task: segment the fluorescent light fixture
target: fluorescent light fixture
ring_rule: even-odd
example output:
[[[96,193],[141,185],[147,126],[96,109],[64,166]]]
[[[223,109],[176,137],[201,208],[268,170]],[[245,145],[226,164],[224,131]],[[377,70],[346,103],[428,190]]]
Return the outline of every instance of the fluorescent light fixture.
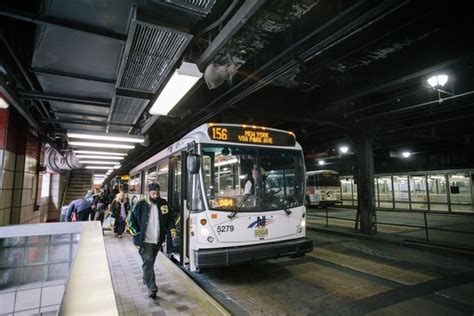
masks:
[[[319,160],[318,163],[320,165],[324,165],[325,163],[325,161],[323,160]]]
[[[122,166],[120,164],[118,165],[113,166],[113,169],[118,169]]]
[[[80,160],[79,163],[84,164],[89,164],[106,165],[114,165],[118,163],[115,161],[102,161],[84,160]]]
[[[74,131],[69,132],[68,130],[67,135],[70,138],[75,138],[93,140],[97,140],[114,141],[123,142],[142,143],[145,141],[144,137],[138,136],[123,135],[98,133],[87,133],[75,131]]]
[[[124,159],[124,157],[112,156],[108,156],[90,155],[77,155],[75,156],[79,159],[89,159],[110,160],[120,160]]]
[[[134,145],[114,143],[104,143],[86,142],[82,142],[72,141],[68,143],[72,146],[92,147],[112,148],[129,149],[133,149]]]
[[[178,70],[176,70],[148,112],[153,115],[167,115],[172,108],[181,100],[194,85],[202,76],[202,74],[194,63],[183,62]]]
[[[10,106],[9,105],[1,96],[0,98],[0,109],[6,109]]]
[[[405,158],[409,158],[411,155],[411,153],[407,151],[406,151],[402,153],[402,156]]]
[[[87,154],[100,155],[123,156],[127,156],[127,153],[109,152],[96,151],[82,150],[74,150],[74,153],[77,154]]]
[[[89,169],[108,169],[111,167],[109,166],[87,166],[84,168]]]
[[[343,146],[339,147],[339,149],[342,154],[346,154],[348,152],[349,148],[346,146]]]
[[[442,87],[446,84],[449,78],[448,75],[442,74],[438,75],[436,75],[429,78],[427,81],[430,86],[434,88],[439,86]]]

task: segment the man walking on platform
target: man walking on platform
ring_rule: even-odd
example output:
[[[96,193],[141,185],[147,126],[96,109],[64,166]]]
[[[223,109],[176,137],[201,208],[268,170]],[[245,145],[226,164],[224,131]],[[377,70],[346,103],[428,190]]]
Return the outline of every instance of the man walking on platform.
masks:
[[[148,186],[149,192],[146,198],[137,201],[127,219],[127,226],[128,230],[133,237],[133,242],[138,249],[143,262],[142,266],[143,272],[143,280],[149,291],[148,296],[154,300],[157,296],[158,287],[155,280],[154,265],[159,249],[160,251],[168,230],[174,240],[176,236],[176,231],[172,213],[169,209],[168,202],[160,197],[160,188],[158,184],[151,182]]]

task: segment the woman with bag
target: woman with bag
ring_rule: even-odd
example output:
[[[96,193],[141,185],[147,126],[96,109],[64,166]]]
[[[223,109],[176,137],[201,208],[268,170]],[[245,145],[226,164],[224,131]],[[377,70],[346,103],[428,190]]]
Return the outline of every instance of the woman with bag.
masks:
[[[125,223],[128,213],[130,209],[130,205],[126,197],[125,192],[121,191],[117,194],[110,207],[112,214],[115,218],[115,227],[114,231],[120,239],[125,229]]]

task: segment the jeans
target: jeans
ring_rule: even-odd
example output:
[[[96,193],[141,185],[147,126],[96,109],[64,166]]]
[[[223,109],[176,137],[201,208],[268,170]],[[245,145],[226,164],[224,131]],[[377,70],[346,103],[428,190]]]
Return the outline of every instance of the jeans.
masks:
[[[143,274],[143,279],[147,287],[150,292],[157,292],[158,290],[155,279],[154,265],[158,252],[160,248],[158,244],[143,243],[143,247],[141,248],[140,253],[143,262],[142,266]]]
[[[126,224],[125,220],[121,217],[117,217],[119,218],[116,218],[114,232],[118,234],[118,235],[122,235],[125,229]]]
[[[89,216],[91,212],[91,208],[86,208],[88,209],[82,210],[82,211],[77,213],[78,219],[78,221],[87,221],[89,220]]]

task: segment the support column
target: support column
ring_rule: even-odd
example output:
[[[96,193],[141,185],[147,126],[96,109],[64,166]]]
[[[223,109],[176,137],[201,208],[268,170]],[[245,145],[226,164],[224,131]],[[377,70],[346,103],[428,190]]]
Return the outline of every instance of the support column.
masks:
[[[376,221],[376,217],[374,193],[374,174],[373,151],[373,136],[364,135],[358,137],[354,140],[356,156],[356,164],[357,168],[355,174],[355,179],[357,182],[357,195],[358,203],[357,210],[358,218],[360,221],[360,232],[364,234],[373,234],[377,232]]]

